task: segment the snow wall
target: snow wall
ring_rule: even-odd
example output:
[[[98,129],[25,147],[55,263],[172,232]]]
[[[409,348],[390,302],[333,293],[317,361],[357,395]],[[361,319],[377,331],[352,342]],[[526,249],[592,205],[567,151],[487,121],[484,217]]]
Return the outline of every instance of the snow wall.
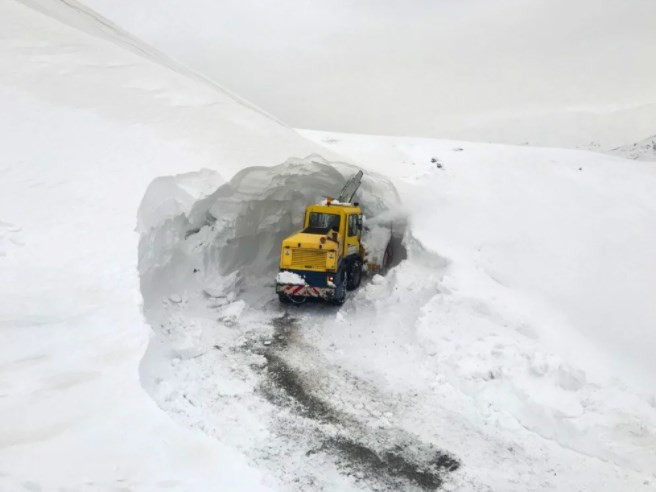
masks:
[[[305,206],[321,201],[326,195],[336,197],[347,179],[358,171],[358,167],[338,162],[328,162],[316,154],[303,159],[292,158],[275,167],[252,167],[244,169],[208,195],[208,188],[222,181],[216,174],[206,170],[173,177],[158,178],[149,186],[138,211],[138,228],[141,235],[139,247],[139,270],[141,278],[141,289],[146,309],[153,302],[168,296],[181,295],[200,290],[213,297],[232,296],[265,289],[273,299],[273,283],[278,265],[280,244],[284,237],[302,228]],[[397,193],[391,182],[382,176],[366,172],[354,201],[360,202],[369,225],[374,226],[382,220],[394,230],[397,261],[404,256],[401,244],[406,231],[406,224]]]

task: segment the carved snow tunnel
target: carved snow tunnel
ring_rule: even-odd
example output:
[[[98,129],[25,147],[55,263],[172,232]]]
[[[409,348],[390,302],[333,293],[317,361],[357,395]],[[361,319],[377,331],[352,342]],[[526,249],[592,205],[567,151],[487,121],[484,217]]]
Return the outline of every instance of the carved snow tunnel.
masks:
[[[316,155],[303,159],[291,159],[279,166],[246,168],[208,195],[195,201],[193,195],[206,192],[208,187],[218,183],[220,178],[208,171],[155,180],[148,189],[139,211],[139,229],[142,234],[139,249],[139,268],[146,311],[151,303],[169,295],[204,290],[217,294],[238,296],[248,300],[263,288],[269,288],[272,300],[274,296],[271,286],[278,265],[280,244],[283,238],[302,227],[303,211],[308,204],[319,202],[326,196],[336,196],[347,178],[358,171],[356,167],[342,163],[328,162]],[[405,256],[403,238],[406,232],[406,223],[395,188],[388,179],[367,172],[355,199],[361,204],[369,228],[384,223],[393,230],[394,261],[398,264]]]

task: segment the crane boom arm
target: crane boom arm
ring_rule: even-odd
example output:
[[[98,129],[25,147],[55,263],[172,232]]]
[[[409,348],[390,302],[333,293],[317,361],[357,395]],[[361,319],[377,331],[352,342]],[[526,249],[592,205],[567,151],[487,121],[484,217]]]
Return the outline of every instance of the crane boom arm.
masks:
[[[361,180],[364,172],[360,170],[346,182],[339,196],[338,201],[342,203],[351,203],[352,199],[359,188],[361,184]]]

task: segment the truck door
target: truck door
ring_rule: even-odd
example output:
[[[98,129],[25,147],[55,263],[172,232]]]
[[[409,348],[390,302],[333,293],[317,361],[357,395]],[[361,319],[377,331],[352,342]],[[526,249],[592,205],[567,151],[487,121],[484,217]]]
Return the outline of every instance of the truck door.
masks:
[[[359,214],[355,213],[347,216],[346,238],[345,242],[344,255],[348,256],[359,253],[360,247],[360,240],[361,232]]]

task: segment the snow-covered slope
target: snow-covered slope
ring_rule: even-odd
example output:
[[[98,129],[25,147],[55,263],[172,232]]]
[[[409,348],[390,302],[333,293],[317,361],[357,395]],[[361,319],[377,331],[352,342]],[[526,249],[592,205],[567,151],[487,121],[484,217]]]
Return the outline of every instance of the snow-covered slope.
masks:
[[[153,50],[74,2],[28,1],[42,12],[8,0],[0,0],[0,272],[0,423],[0,489],[163,490],[435,490],[649,490],[655,484],[654,306],[655,177],[653,165],[591,153],[450,142],[301,132],[313,142]],[[281,307],[272,292],[278,239],[296,227],[302,205],[326,187],[334,188],[351,169],[329,147],[364,165],[367,175],[361,197],[370,211],[402,225],[404,243],[397,248],[398,265],[385,276],[374,276],[340,308],[317,305]]]
[[[630,159],[652,161],[656,161],[656,135],[635,143],[622,146],[612,150],[610,153],[626,157]]]
[[[197,432],[180,427],[147,396],[139,382],[138,367],[151,331],[142,318],[137,270],[137,208],[148,185],[155,177],[208,168],[200,183],[189,182],[187,192],[195,201],[207,186],[225,180],[244,165],[269,164],[318,149],[275,120],[243,104],[218,88],[117,46],[69,27],[20,3],[1,0],[0,17],[0,259],[0,489],[157,490],[168,487],[180,490],[258,490],[264,488],[261,477],[238,453]],[[50,3],[62,17],[77,17],[74,3]],[[93,31],[102,18],[78,17]]]
[[[251,2],[239,0],[83,0],[121,26],[298,127],[372,134],[418,136],[563,147],[585,147],[596,144],[605,150],[636,141],[653,132],[656,119],[656,81],[651,59],[656,41],[656,3],[648,0],[627,0],[620,2],[581,0],[521,1],[517,0],[419,1],[412,2],[382,1],[355,2],[351,0]]]
[[[446,265],[433,271],[422,262],[420,253],[410,248],[408,263],[400,265],[391,278],[372,283],[359,293],[338,323],[313,340],[330,353],[329,359],[360,374],[374,374],[398,388],[408,386],[418,394],[416,413],[405,421],[417,432],[423,433],[433,406],[466,417],[468,430],[448,431],[459,418],[447,417],[437,434],[448,449],[464,459],[464,471],[483,466],[481,481],[496,490],[549,488],[605,490],[653,486],[654,478],[630,478],[630,470],[641,470],[649,475],[655,469],[656,367],[652,355],[656,349],[656,311],[652,297],[656,289],[656,264],[652,258],[656,239],[656,170],[652,165],[588,152],[499,146],[421,139],[402,139],[304,131],[305,135],[393,179],[410,219],[410,230],[426,249],[440,256]],[[507,433],[514,457],[498,457],[497,466],[515,471],[496,474],[486,467],[495,460],[471,444]],[[625,471],[615,475],[598,469],[593,461],[579,460],[584,454],[618,465]],[[538,456],[558,473],[547,479],[534,460]],[[481,433],[461,448],[455,442],[474,428]],[[371,333],[353,343],[363,326],[372,326]],[[533,478],[521,477],[527,462]]]
[[[304,203],[323,192],[334,193],[340,181],[327,165],[346,170],[343,164],[313,158],[292,161],[273,169],[248,168],[207,198],[168,216],[149,214],[150,204],[142,205],[144,215],[154,217],[141,232],[140,265],[145,312],[156,333],[142,366],[143,382],[158,403],[178,419],[236,447],[287,490],[433,490],[440,485],[448,490],[647,490],[654,485],[656,406],[654,388],[655,313],[650,294],[656,286],[656,274],[651,252],[656,239],[655,171],[651,165],[588,152],[417,139],[403,139],[302,131],[305,135],[361,162],[372,181],[357,199],[364,204],[382,198],[388,216],[409,221],[398,256],[406,258],[385,276],[374,276],[338,309],[324,305],[280,306],[273,292],[278,240],[295,229]],[[390,182],[399,190],[402,206],[388,199]]]
[[[569,326],[605,346],[614,357],[624,355],[609,366],[616,372],[631,365],[651,383],[656,372],[656,362],[651,355],[656,349],[656,307],[650,293],[656,289],[656,265],[650,252],[656,243],[656,170],[652,165],[588,152],[486,145],[425,139],[377,137],[304,131],[304,135],[397,180],[406,206],[412,209],[414,234],[426,245],[455,261],[459,259],[483,271],[498,284],[539,301],[563,317],[550,322]]]

